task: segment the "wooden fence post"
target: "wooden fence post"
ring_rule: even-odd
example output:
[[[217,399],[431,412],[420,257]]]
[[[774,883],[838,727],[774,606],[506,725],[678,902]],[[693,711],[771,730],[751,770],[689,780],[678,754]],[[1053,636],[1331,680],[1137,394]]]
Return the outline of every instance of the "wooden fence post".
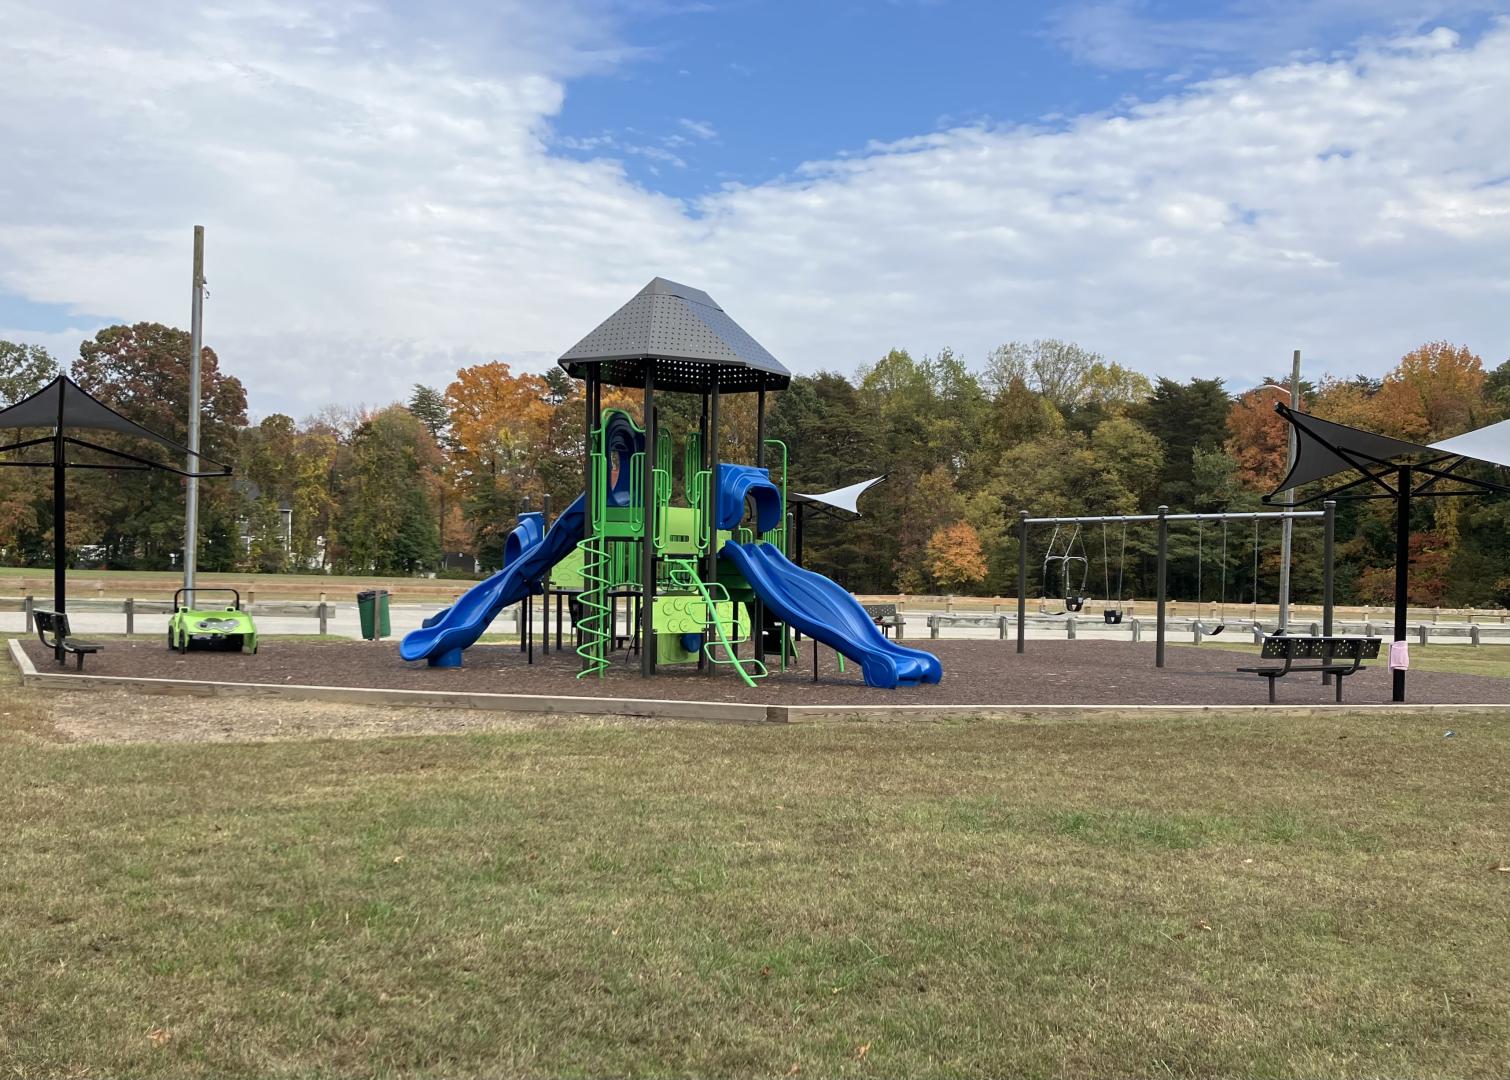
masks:
[[[319,603],[318,608],[319,630],[320,635],[326,635],[328,630],[328,614],[326,600],[325,602],[323,593],[322,598]]]
[[[124,607],[126,626],[126,633],[128,637],[134,635],[134,598],[128,596],[124,603]]]
[[[31,594],[26,594],[23,600],[23,610],[25,618],[25,631],[29,636],[34,630],[34,618],[33,620],[34,598]]]

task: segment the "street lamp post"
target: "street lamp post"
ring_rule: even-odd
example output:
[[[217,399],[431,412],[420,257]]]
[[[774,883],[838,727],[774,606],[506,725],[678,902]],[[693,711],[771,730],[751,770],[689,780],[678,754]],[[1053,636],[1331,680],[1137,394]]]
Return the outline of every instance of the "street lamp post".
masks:
[[[1282,523],[1282,543],[1278,605],[1278,621],[1280,630],[1287,629],[1289,620],[1293,531],[1293,519],[1285,518]],[[1290,408],[1297,412],[1302,411],[1300,392],[1300,350],[1294,350],[1292,358],[1292,368],[1290,386],[1267,380],[1260,389],[1274,388],[1288,393]],[[1297,451],[1296,433],[1293,426],[1289,426],[1288,437],[1287,471],[1294,467]],[[1295,501],[1292,494],[1290,505]]]

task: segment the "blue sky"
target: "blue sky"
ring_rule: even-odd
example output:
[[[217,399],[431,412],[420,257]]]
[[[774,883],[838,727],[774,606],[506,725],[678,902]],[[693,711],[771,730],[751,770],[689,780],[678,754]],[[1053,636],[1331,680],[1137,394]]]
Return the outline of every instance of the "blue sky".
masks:
[[[1382,373],[1415,344],[1445,337],[1500,363],[1510,348],[1510,0],[1243,0],[1205,4],[1120,0],[1021,5],[959,0],[481,0],[419,6],[391,0],[275,0],[187,9],[168,0],[0,0],[0,144],[0,338],[39,342],[67,362],[98,327],[117,320],[187,321],[190,228],[207,226],[207,339],[248,386],[254,413],[385,404],[419,381],[444,386],[459,365],[497,358],[538,371],[657,274],[705,288],[794,371],[853,370],[897,346],[928,354],[948,346],[975,364],[1004,341],[1064,337],[1155,376],[1221,375],[1239,389],[1302,348],[1311,374]]]
[[[559,151],[584,157],[617,152],[632,177],[649,188],[691,199],[725,183],[760,184],[803,164],[942,129],[974,124],[1057,126],[1066,118],[1118,107],[1129,100],[1161,97],[1193,79],[1245,71],[1294,55],[1325,56],[1371,35],[1392,35],[1442,23],[1471,38],[1488,26],[1494,4],[1302,3],[1088,3],[1042,4],[957,0],[738,0],[729,3],[651,5],[621,12],[623,40],[634,50],[625,63],[574,81],[554,127]]]

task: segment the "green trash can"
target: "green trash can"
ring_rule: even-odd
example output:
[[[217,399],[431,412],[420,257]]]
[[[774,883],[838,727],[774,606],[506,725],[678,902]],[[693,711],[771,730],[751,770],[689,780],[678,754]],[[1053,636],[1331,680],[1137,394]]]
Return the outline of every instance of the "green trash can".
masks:
[[[385,590],[365,590],[357,594],[358,611],[363,640],[379,640],[384,637],[391,636],[391,627],[389,605],[389,592]]]

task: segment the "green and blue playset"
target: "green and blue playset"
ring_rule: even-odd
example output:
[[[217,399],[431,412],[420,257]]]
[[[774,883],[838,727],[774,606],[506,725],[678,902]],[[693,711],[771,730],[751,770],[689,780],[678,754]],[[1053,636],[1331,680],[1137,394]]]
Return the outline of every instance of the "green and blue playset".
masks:
[[[943,669],[935,656],[888,640],[856,599],[834,581],[796,565],[788,548],[787,448],[764,434],[765,392],[786,387],[791,375],[703,292],[658,278],[561,358],[562,367],[585,382],[587,445],[584,492],[547,527],[542,513],[523,513],[507,541],[503,568],[405,637],[399,650],[403,659],[454,668],[502,610],[542,592],[547,580],[579,584],[578,677],[602,677],[612,663],[617,602],[624,600],[635,628],[641,675],[652,676],[660,666],[728,667],[752,687],[791,657],[791,632],[808,636],[858,664],[867,685],[889,688],[939,682]],[[757,393],[756,462],[749,465],[718,461],[719,400],[730,393]],[[699,430],[677,433],[662,427],[655,406],[656,393],[700,393],[703,407]],[[645,427],[621,409],[601,409],[603,385],[643,389]],[[682,446],[680,473],[675,469],[677,434]],[[773,453],[780,477],[765,463]]]

